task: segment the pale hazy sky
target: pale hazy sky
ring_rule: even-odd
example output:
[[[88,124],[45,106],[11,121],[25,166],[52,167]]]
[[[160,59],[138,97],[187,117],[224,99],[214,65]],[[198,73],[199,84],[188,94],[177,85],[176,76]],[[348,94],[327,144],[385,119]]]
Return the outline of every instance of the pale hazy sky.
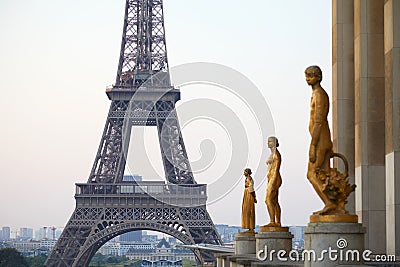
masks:
[[[104,92],[106,87],[115,81],[120,46],[125,0],[87,0],[83,1],[49,0],[22,1],[2,0],[0,4],[0,76],[2,95],[0,102],[2,125],[0,133],[1,190],[0,197],[0,226],[24,227],[64,226],[75,208],[74,193],[76,182],[86,182],[98,147],[110,103]],[[308,65],[320,65],[324,75],[323,86],[331,96],[331,0],[254,0],[250,1],[228,0],[164,0],[167,47],[170,67],[193,62],[210,62],[225,65],[248,77],[259,89],[271,111],[283,161],[281,171],[283,182],[280,192],[283,225],[305,225],[311,212],[323,206],[305,177],[309,142],[308,126],[309,104],[311,89],[306,85],[303,72]],[[235,145],[217,135],[222,128],[208,121],[196,121],[182,128],[189,159],[194,161],[201,157],[199,150],[203,140],[210,139],[215,142],[217,153],[215,165],[194,177],[200,182],[212,183],[216,173],[229,163],[229,148],[235,149]],[[207,207],[214,222],[239,225],[243,186],[242,181],[228,194]],[[182,87],[181,112],[188,108],[185,102],[201,98],[218,101],[233,110],[246,122],[247,110],[215,87],[197,85]],[[264,203],[265,184],[258,189],[257,224],[266,224],[268,219]],[[157,155],[157,146],[152,147],[156,132],[150,129],[145,140],[146,153]],[[259,156],[253,147],[263,148],[267,155],[266,144],[253,138],[247,152],[252,157]],[[141,169],[139,164],[130,166],[132,172],[152,176]],[[161,158],[154,158],[155,169],[161,170]],[[253,158],[247,162],[251,168]],[[129,149],[135,151],[135,144]],[[234,176],[233,185],[238,180]]]

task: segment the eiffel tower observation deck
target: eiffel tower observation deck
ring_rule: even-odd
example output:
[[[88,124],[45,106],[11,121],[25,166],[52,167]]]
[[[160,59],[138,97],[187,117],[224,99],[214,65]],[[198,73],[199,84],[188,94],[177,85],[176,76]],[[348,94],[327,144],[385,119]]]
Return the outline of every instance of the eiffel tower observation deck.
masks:
[[[180,99],[180,92],[171,85],[169,71],[164,27],[163,0],[126,0],[125,14],[118,68],[115,84],[106,90],[107,96],[112,101],[101,140],[87,183],[76,184],[76,208],[46,262],[46,266],[88,266],[91,259],[98,249],[109,240],[121,234],[136,230],[152,230],[171,235],[185,244],[190,245],[202,243],[219,245],[223,244],[206,209],[207,189],[205,184],[196,184],[187,155],[175,107],[176,102]],[[161,152],[165,175],[165,181],[138,182],[132,181],[122,181],[125,168],[131,132],[134,126],[157,126]],[[210,262],[215,259],[210,252],[194,251],[199,262]]]

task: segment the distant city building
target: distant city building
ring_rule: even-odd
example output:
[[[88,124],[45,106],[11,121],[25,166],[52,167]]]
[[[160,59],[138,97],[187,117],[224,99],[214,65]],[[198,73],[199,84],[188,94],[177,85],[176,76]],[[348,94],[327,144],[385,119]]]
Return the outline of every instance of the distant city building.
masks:
[[[19,238],[23,240],[33,239],[33,229],[31,228],[20,228],[19,231]]]
[[[240,226],[232,226],[224,224],[216,224],[215,226],[221,238],[224,243],[228,243],[233,242],[238,232],[243,231]],[[306,226],[289,226],[289,231],[294,235],[292,245],[294,249],[303,249],[304,247],[304,227]],[[259,231],[259,227],[257,224],[255,231]]]
[[[290,225],[289,230],[293,235],[294,236],[293,239],[296,240],[303,240],[304,238],[304,230],[305,226],[291,226]]]
[[[61,229],[59,230],[58,231],[56,227],[46,227],[46,226],[39,228],[40,229],[34,231],[34,238],[35,240],[50,239],[58,239],[61,235],[62,231]]]
[[[54,240],[44,239],[40,241],[41,245],[42,246],[48,248],[49,250],[53,249],[51,248],[56,245],[57,241],[58,240]]]
[[[47,238],[50,239],[54,240],[57,239],[57,230],[56,232],[57,228],[53,226],[52,227],[48,227],[47,230]]]
[[[149,242],[157,242],[158,238],[158,236],[156,235],[146,234],[146,233],[144,230],[142,236],[142,241]]]
[[[177,267],[182,266],[182,260],[173,261],[167,260],[152,261],[146,260],[142,260],[141,266],[144,267],[162,267],[166,266],[171,267]]]
[[[35,241],[29,240],[31,241],[16,241],[11,244],[12,246],[13,247],[19,251],[22,255],[27,256],[32,256],[40,253],[34,253],[37,251],[41,250],[41,248],[42,246],[40,241]]]
[[[178,244],[177,243],[177,239],[173,237],[168,237],[168,243],[173,246],[174,245]]]
[[[172,247],[168,241],[164,238],[159,242],[155,248],[147,249],[131,249],[127,252],[126,256],[130,259],[142,259],[142,266],[148,266],[149,262],[153,262],[153,266],[160,266],[156,264],[161,264],[161,262],[169,262],[169,264],[177,264],[176,262],[180,260],[185,259],[194,261],[195,257],[192,251],[188,249],[178,248]],[[175,266],[181,266],[181,262],[180,265]]]
[[[38,230],[34,230],[34,240],[40,240],[39,236],[40,238],[40,231]]]
[[[48,233],[47,227],[41,227],[43,228],[39,228],[38,231],[34,232],[36,233],[35,235],[35,239],[38,240],[47,239],[48,236],[47,231]]]
[[[100,253],[103,255],[107,255],[120,256],[124,255],[121,252],[121,247],[119,242],[108,242],[102,246],[99,250],[99,254]]]
[[[289,230],[293,235],[292,244],[293,249],[304,249],[304,230],[305,226],[291,226],[290,225]]]
[[[44,239],[39,241],[35,240],[17,240],[10,243],[9,242],[9,246],[14,248],[18,250],[22,255],[27,256],[36,256],[41,254],[48,255],[52,248],[56,243],[58,241],[54,240],[48,240]]]
[[[146,243],[140,242],[138,243],[120,243],[121,249],[121,255],[125,255],[127,254],[129,250],[147,250],[152,249],[154,248],[153,244],[149,243]]]
[[[141,242],[142,240],[142,231],[140,230],[136,231],[134,231],[130,232],[120,235],[119,241],[122,242]]]
[[[2,227],[2,239],[6,241],[11,239],[11,231],[10,227],[6,226]]]
[[[154,249],[155,246],[151,243],[145,242],[140,242],[136,243],[128,244],[129,247],[130,245],[130,248],[135,249],[140,249],[149,250]]]
[[[56,239],[57,239],[61,236],[62,232],[62,230],[56,230],[55,235],[56,235]]]
[[[106,255],[122,256],[127,254],[129,250],[141,250],[150,251],[155,248],[154,247],[151,243],[143,242],[130,243],[124,242],[108,242],[102,246],[99,250],[99,253]]]
[[[233,226],[222,224],[216,224],[215,226],[217,231],[219,234],[223,242],[226,243],[233,242],[237,234],[241,229],[241,227],[237,226]]]

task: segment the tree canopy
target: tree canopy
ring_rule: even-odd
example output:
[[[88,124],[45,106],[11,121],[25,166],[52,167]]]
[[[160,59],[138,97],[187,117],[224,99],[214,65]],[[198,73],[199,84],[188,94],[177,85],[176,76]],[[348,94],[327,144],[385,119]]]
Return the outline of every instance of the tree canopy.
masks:
[[[19,252],[14,248],[4,248],[0,250],[0,266],[5,267],[29,267],[28,263],[27,262],[20,252]]]

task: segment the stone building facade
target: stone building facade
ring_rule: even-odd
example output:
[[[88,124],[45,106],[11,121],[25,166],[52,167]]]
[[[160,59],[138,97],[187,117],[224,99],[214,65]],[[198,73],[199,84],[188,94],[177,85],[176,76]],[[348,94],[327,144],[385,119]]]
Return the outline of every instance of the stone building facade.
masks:
[[[355,212],[359,217],[359,221],[367,227],[366,242],[366,247],[377,254],[382,253],[400,255],[400,0],[332,0],[333,13],[332,34],[333,49],[332,53],[333,81],[333,128],[334,150],[347,156],[350,164],[350,177],[357,186],[356,191],[348,203],[348,210]]]
[[[163,238],[157,245],[155,248],[145,249],[131,249],[127,252],[126,256],[130,259],[140,259],[155,262],[164,260],[171,261],[171,262],[185,259],[188,260],[195,261],[196,259],[192,251],[188,249],[178,248],[173,247]]]

